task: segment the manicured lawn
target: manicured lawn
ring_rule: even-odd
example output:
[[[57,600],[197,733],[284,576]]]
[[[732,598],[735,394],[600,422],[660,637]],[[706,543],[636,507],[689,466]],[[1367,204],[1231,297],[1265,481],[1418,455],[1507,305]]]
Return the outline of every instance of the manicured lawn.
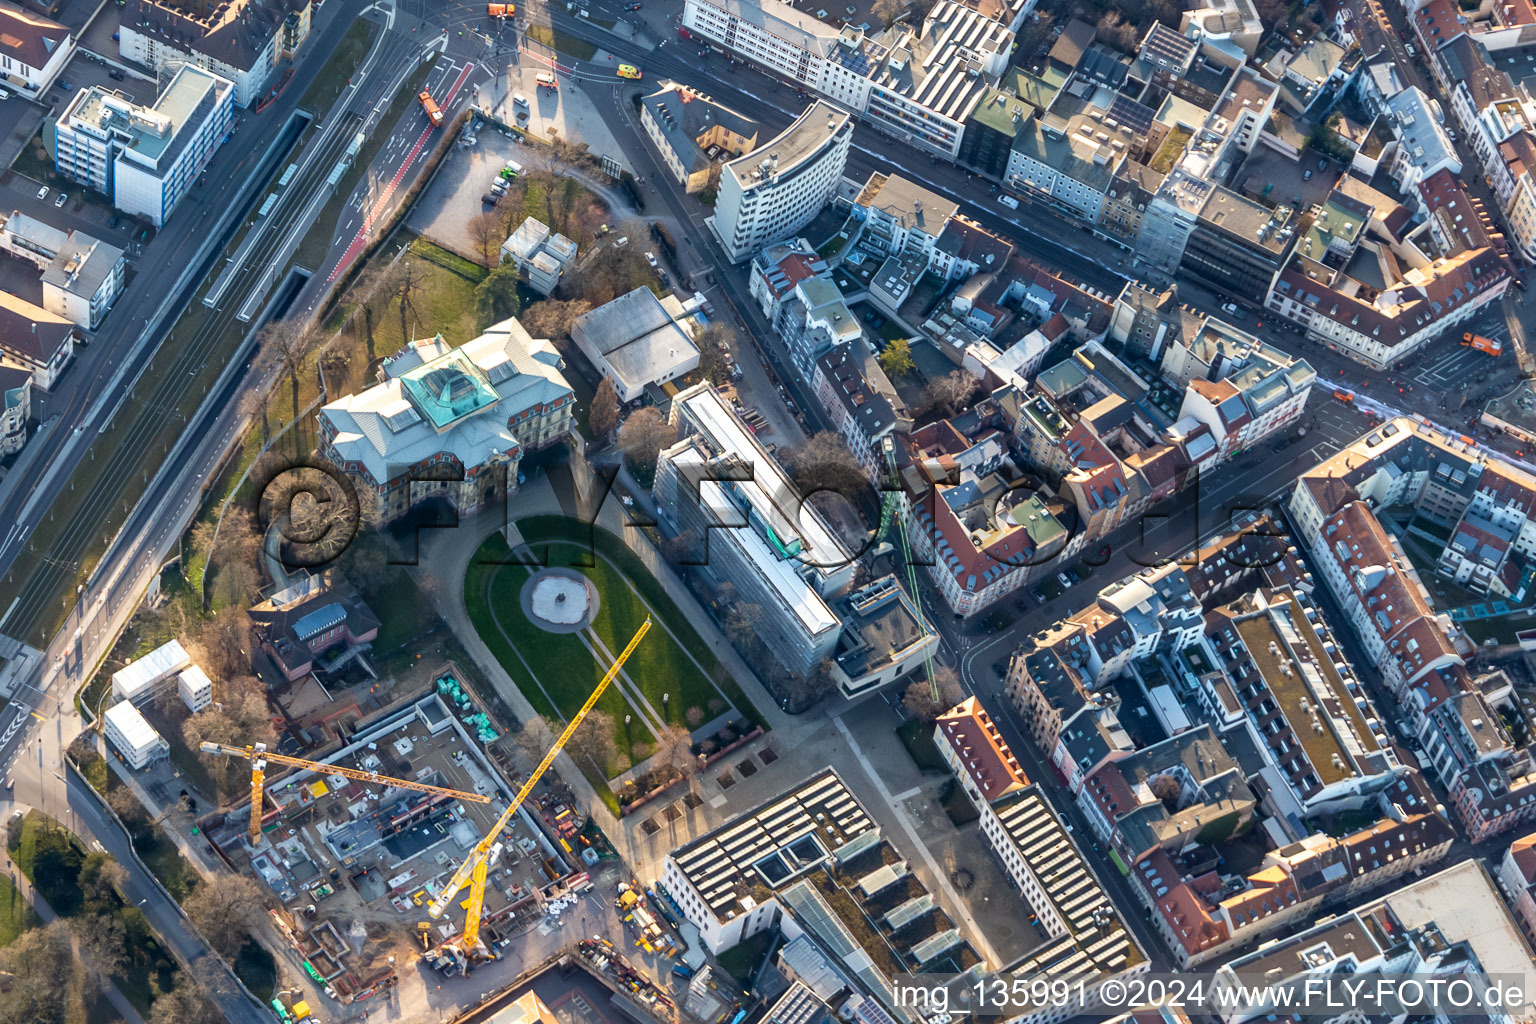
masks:
[[[34,913],[8,877],[0,876],[0,946],[9,945],[24,931],[35,926],[38,922]]]
[[[654,578],[618,538],[599,530],[590,542],[584,525],[561,517],[532,517],[516,524],[526,540],[541,551],[547,547],[550,565],[574,568],[592,581],[601,599],[590,630],[616,657],[646,617],[647,604],[657,612],[653,628],[627,661],[625,673],[666,721],[686,726],[688,708],[699,707],[707,721],[723,711],[721,701],[735,708],[743,717],[757,721],[750,705]],[[485,542],[465,576],[467,610],[481,637],[538,713],[566,722],[580,708],[608,667],[608,658],[594,659],[582,641],[583,634],[559,635],[546,633],[528,622],[521,608],[520,593],[533,569],[507,564],[512,554],[499,532]],[[622,691],[612,687],[597,704],[614,718],[616,744],[623,758],[635,742],[651,743],[654,738]],[[626,714],[633,716],[627,730],[623,721]],[[591,558],[594,541],[599,557]]]
[[[760,965],[763,957],[766,953],[772,936],[772,932],[761,932],[722,952],[716,958],[721,968],[738,981],[744,984],[750,980]]]

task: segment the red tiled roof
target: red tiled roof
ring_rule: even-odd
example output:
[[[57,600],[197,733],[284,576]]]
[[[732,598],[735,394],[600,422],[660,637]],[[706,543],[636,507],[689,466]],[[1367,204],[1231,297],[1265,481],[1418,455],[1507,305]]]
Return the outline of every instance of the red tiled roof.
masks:
[[[989,714],[976,697],[972,696],[936,719],[936,730],[942,735],[985,799],[991,801],[1025,787],[1029,782]]]

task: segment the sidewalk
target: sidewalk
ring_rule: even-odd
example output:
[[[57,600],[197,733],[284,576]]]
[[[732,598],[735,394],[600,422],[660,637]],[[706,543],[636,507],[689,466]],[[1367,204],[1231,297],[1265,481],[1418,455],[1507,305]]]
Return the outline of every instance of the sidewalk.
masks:
[[[45,899],[34,890],[30,882],[11,860],[5,847],[0,844],[0,866],[9,876],[21,897],[25,899],[37,915],[41,924],[47,925],[57,919],[57,915]],[[110,978],[103,978],[104,993],[120,1017],[131,1024],[144,1024],[144,1020],[137,1010],[125,997]],[[70,940],[78,963],[81,959],[73,935]],[[16,810],[25,811],[31,809],[20,805],[15,805]]]

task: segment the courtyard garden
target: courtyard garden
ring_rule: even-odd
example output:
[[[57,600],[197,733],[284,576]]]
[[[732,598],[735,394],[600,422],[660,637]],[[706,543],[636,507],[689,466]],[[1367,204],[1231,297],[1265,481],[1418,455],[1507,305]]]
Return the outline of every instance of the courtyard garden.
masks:
[[[539,565],[523,565],[499,532],[483,543],[466,575],[464,599],[477,632],[539,715],[564,723],[579,710],[606,671],[649,614],[654,626],[628,659],[623,674],[596,704],[610,719],[614,743],[603,751],[603,787],[668,741],[667,733],[689,732],[722,717],[735,716],[746,726],[760,724],[738,687],[653,576],[617,536],[558,515],[521,519],[515,527],[533,554],[522,559]],[[574,632],[552,633],[531,619],[524,605],[523,590],[529,579],[548,568],[579,574],[597,598],[586,626]]]

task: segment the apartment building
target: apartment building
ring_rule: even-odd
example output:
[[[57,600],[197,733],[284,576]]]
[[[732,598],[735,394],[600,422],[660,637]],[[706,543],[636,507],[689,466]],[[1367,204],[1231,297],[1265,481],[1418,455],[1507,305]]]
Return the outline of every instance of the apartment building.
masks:
[[[828,416],[832,427],[844,440],[870,479],[883,480],[886,474],[885,439],[893,434],[910,432],[913,421],[905,405],[871,352],[861,341],[828,350],[816,359],[811,378],[812,387]]]
[[[749,292],[760,308],[765,318],[771,322],[776,321],[781,306],[792,297],[799,283],[813,277],[830,279],[831,267],[816,252],[808,241],[801,237],[768,246],[753,257],[749,274]]]
[[[51,391],[72,358],[77,334],[76,326],[64,318],[32,304],[7,292],[0,292],[0,367],[15,368],[26,372],[32,385],[44,391]]]
[[[1499,864],[1498,880],[1519,924],[1521,931],[1528,942],[1536,943],[1536,833],[1518,838],[1510,844]]]
[[[380,366],[378,384],[324,405],[318,414],[321,456],[354,480],[362,517],[371,524],[394,520],[425,499],[444,498],[463,514],[516,490],[518,467],[525,453],[561,443],[573,429],[575,396],[563,375],[563,361],[549,340],[531,338],[516,319],[507,319],[459,347],[439,336],[412,342]]]
[[[703,191],[709,186],[714,169],[726,160],[742,157],[755,148],[760,129],[758,123],[715,101],[706,95],[674,82],[663,81],[659,90],[642,98],[641,123],[673,177],[691,194]]]
[[[850,115],[825,101],[817,101],[781,134],[745,156],[724,164],[715,212],[708,222],[731,263],[741,262],[771,244],[792,237],[832,199],[845,168],[853,130]]]
[[[976,696],[972,696],[939,716],[935,723],[933,741],[941,756],[954,773],[968,799],[977,807],[1005,799],[1029,786],[1030,782],[987,710]]]
[[[682,439],[660,454],[653,490],[662,519],[672,533],[691,537],[701,571],[716,582],[730,581],[744,601],[757,605],[762,612],[752,624],[765,645],[791,671],[805,675],[835,651],[842,625],[830,603],[847,591],[852,582],[854,558],[814,506],[806,502],[779,464],[712,385],[705,381],[673,397],[670,418]]]
[[[8,4],[0,6],[0,84],[39,97],[49,89],[75,51],[76,41],[68,27],[34,11]]]
[[[1264,978],[1271,991],[1299,986],[1304,978],[1345,973],[1374,990],[1379,980],[1409,976],[1500,976],[1528,978],[1536,975],[1530,951],[1480,859],[1468,859],[1423,878],[1406,882],[1388,893],[1223,964],[1216,971],[1214,985],[1231,992],[1246,979]],[[1285,1011],[1262,997],[1262,988],[1251,990],[1259,997],[1223,999],[1222,1024],[1240,1024]],[[1536,997],[1522,988],[1517,1002],[1489,1015],[1516,1021],[1536,1012]]]
[[[0,250],[31,263],[41,272],[44,309],[89,331],[99,326],[126,283],[127,260],[122,250],[75,230],[62,230],[13,210],[10,214],[0,213]]]
[[[0,456],[14,455],[23,448],[28,438],[27,425],[31,415],[31,389],[32,375],[29,370],[0,362]]]
[[[162,226],[229,136],[233,125],[233,87],[229,80],[191,65],[178,69],[152,106],[141,106],[119,94],[95,85],[77,92],[55,127],[55,170],[62,176],[107,195],[117,209]]]
[[[275,72],[285,58],[290,60],[308,38],[312,0],[237,0],[194,7],[165,0],[131,0],[122,11],[119,48],[123,57],[159,71],[185,64],[207,71],[231,83],[234,104],[246,109],[259,103],[274,84]]]

